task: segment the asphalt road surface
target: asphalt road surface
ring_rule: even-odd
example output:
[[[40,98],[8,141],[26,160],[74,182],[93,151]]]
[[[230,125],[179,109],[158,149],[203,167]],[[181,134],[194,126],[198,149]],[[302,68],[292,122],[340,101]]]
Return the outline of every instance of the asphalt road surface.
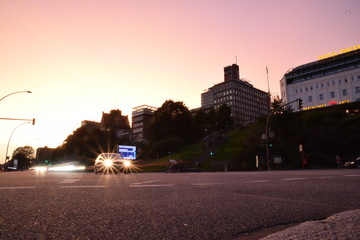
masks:
[[[0,239],[210,239],[257,239],[260,233],[269,234],[282,227],[311,220],[323,219],[333,214],[347,210],[360,209],[360,170],[356,169],[316,170],[292,171],[204,173],[146,173],[109,175],[88,173],[70,173],[52,172],[38,173],[34,171],[18,172],[0,172]]]

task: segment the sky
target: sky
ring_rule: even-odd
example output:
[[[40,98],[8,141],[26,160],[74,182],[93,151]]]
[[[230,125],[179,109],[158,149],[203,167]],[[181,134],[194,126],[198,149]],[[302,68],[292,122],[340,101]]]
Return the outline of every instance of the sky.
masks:
[[[15,148],[27,145],[38,147],[57,147],[86,120],[101,121],[102,113],[118,108],[131,119],[131,109],[143,104],[159,107],[167,100],[182,101],[190,109],[201,107],[201,93],[215,84],[223,82],[223,68],[236,62],[239,66],[241,78],[248,80],[254,87],[267,92],[269,87],[273,96],[281,94],[279,82],[288,69],[317,60],[322,55],[360,44],[360,1],[356,0],[150,0],[0,0],[0,99],[10,93],[20,91],[33,92],[12,94],[0,101],[0,118],[36,119],[35,125],[13,120],[0,120],[0,164],[5,160],[6,150],[10,156]],[[265,71],[268,66],[268,77]]]

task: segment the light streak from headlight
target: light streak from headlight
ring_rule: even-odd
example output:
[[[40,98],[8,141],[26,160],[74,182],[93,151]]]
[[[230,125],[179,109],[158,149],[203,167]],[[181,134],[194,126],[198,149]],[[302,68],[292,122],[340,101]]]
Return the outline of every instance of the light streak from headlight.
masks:
[[[48,171],[76,171],[85,170],[85,166],[78,166],[72,165],[69,165],[65,166],[56,166],[50,167],[49,166]]]

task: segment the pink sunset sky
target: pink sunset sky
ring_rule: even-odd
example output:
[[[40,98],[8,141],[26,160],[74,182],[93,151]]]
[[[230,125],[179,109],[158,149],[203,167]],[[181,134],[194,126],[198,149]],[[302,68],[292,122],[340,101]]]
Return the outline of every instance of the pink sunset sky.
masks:
[[[246,79],[257,88],[268,91],[266,65],[269,70],[270,90],[273,95],[280,95],[279,81],[290,68],[316,60],[318,56],[360,44],[360,1],[356,0],[164,0],[66,0],[59,1],[23,0],[1,0],[0,5],[0,77],[1,81],[0,98],[14,91],[31,90],[31,94],[24,93],[11,95],[0,102],[0,118],[36,118],[36,125],[24,124],[14,132],[10,145],[9,156],[16,147],[30,145],[35,148],[44,146],[57,147],[85,120],[100,121],[103,111],[108,112],[112,109],[119,109],[131,119],[132,108],[144,104],[159,107],[166,100],[183,101],[189,109],[201,107],[201,93],[206,89],[223,81],[223,68],[236,62],[240,68],[240,77]],[[23,122],[0,120],[0,163],[4,161],[9,138],[15,128]]]

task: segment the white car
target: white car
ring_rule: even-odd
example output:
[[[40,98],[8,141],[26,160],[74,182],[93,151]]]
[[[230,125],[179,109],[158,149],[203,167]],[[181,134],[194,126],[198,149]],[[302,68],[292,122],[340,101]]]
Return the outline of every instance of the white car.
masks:
[[[100,173],[98,172],[107,173],[113,173],[117,174],[119,172],[128,173],[131,167],[132,167],[132,163],[131,160],[125,159],[124,159],[122,155],[118,153],[102,153],[95,159],[94,170],[95,174]]]

